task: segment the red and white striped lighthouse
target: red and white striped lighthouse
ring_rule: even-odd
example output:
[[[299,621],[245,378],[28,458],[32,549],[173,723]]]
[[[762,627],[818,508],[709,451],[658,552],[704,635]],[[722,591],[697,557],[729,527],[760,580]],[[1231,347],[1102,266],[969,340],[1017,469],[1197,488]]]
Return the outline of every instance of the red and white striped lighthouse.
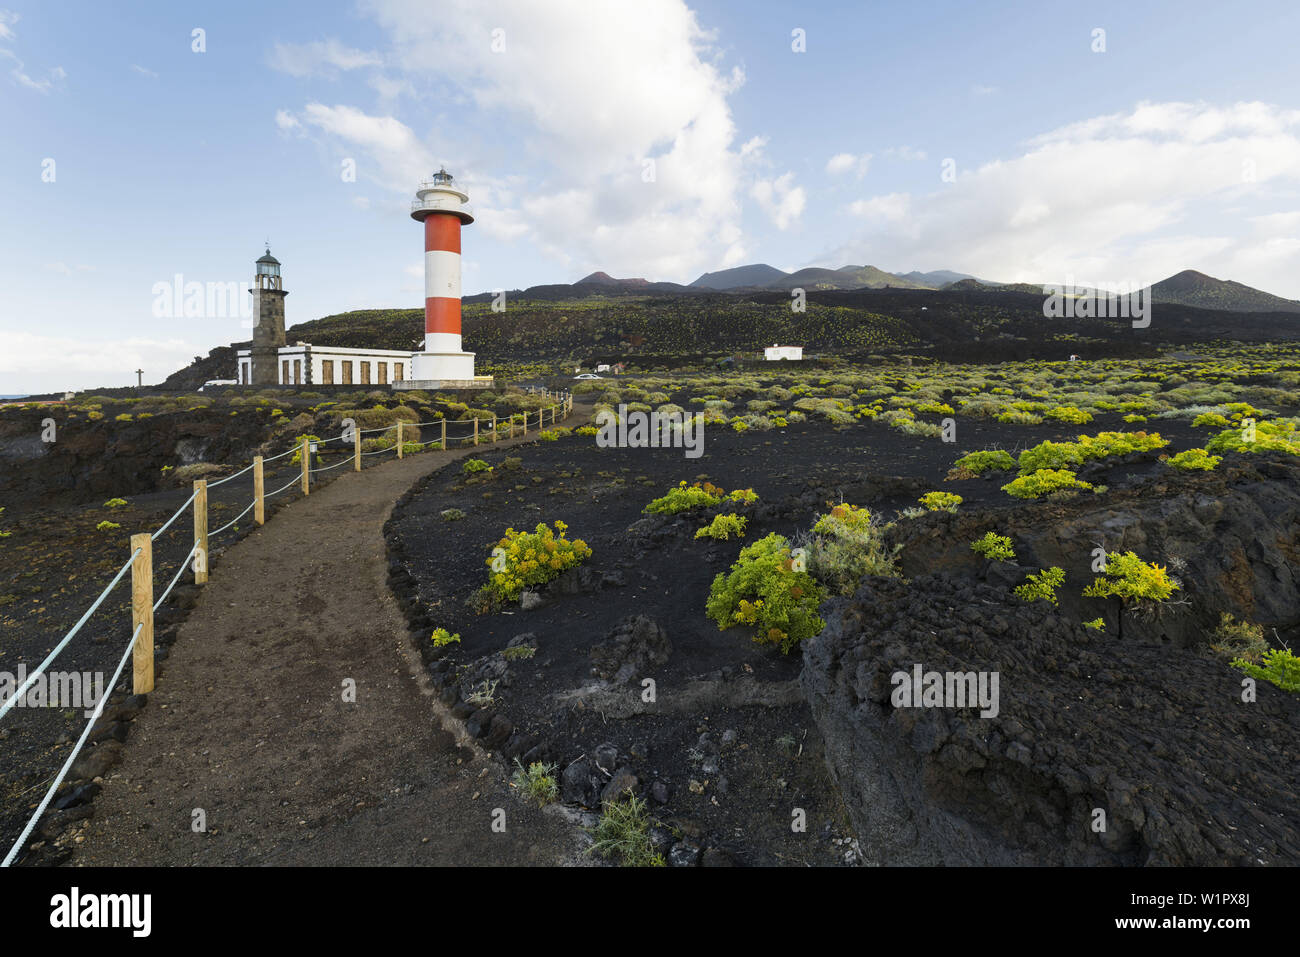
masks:
[[[423,223],[425,239],[425,332],[424,351],[413,354],[411,374],[412,380],[472,380],[474,376],[474,354],[462,351],[461,326],[461,226],[475,221],[468,204],[468,194],[452,183],[453,178],[444,168],[421,184],[411,210],[412,218]]]

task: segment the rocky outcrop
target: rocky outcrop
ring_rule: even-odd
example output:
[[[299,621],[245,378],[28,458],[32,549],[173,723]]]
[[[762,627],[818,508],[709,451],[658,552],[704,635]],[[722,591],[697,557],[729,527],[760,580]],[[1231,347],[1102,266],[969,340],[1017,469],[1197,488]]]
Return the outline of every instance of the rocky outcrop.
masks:
[[[158,413],[146,418],[132,417],[130,421],[119,421],[111,414],[98,421],[88,419],[84,411],[55,408],[10,411],[0,421],[0,494],[9,504],[42,504],[55,501],[90,501],[155,491],[164,486],[163,466],[177,467],[198,462],[245,464],[278,429],[268,410],[249,408],[234,416],[229,407]],[[47,418],[55,421],[54,441],[41,441]],[[129,413],[131,406],[116,407]]]
[[[1252,703],[1242,701],[1242,675],[1197,649],[1127,640],[1086,629],[1042,601],[1029,606],[1009,596],[1005,589],[945,572],[911,579],[866,578],[854,597],[826,603],[824,632],[804,644],[804,686],[867,862],[905,865],[1208,865],[1293,864],[1300,862],[1300,824],[1294,816],[1300,789],[1295,739],[1300,725],[1300,699],[1262,682]],[[924,671],[998,674],[997,716],[981,718],[979,708],[901,707],[895,673],[911,674],[918,663]]]
[[[1032,503],[1012,509],[961,510],[954,516],[940,514],[896,526],[896,541],[903,545],[902,570],[906,576],[939,570],[996,581],[1008,588],[1025,582],[1025,573],[1056,565],[1066,572],[1066,585],[1060,590],[1061,614],[1076,621],[1104,617],[1107,631],[1130,640],[1203,648],[1224,612],[1278,631],[1274,644],[1300,637],[1300,461],[1287,455],[1263,456],[1233,454],[1213,472],[1188,475],[1158,464],[1152,479],[1097,497],[1087,492],[1069,501]],[[1172,602],[1153,614],[1121,616],[1117,600],[1083,599],[1080,592],[1098,575],[1093,568],[1098,547],[1111,551],[1133,551],[1143,560],[1165,566],[1181,585]],[[1012,538],[1019,567],[986,563],[970,549],[970,543],[989,530]],[[1137,466],[1121,462],[1080,472],[1082,478],[1100,484]],[[1003,484],[1012,476],[1003,473],[985,480]],[[963,484],[952,482],[951,488],[960,493]]]
[[[622,684],[665,664],[671,655],[672,645],[665,631],[652,619],[644,615],[625,617],[606,639],[595,644],[590,651],[594,672],[601,680]]]

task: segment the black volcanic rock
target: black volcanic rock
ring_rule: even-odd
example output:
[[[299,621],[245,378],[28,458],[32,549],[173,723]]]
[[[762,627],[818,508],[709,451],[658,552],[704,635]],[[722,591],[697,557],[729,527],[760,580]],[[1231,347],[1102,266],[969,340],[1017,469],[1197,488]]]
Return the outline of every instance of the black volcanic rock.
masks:
[[[1254,702],[1242,701],[1242,674],[1205,649],[1219,611],[1286,627],[1300,619],[1300,598],[1290,566],[1300,538],[1300,463],[1238,461],[1212,473],[1095,505],[1087,499],[1039,507],[1015,516],[975,513],[959,518],[938,541],[921,526],[904,545],[903,579],[866,578],[852,599],[837,599],[823,606],[824,632],[803,644],[805,691],[825,743],[827,757],[869,863],[914,865],[1291,865],[1300,860],[1300,824],[1293,815],[1300,789],[1293,737],[1300,724],[1300,697],[1259,681]],[[1127,617],[1121,638],[1112,603],[1078,597],[1091,578],[1088,554],[1101,529],[1109,546],[1164,565],[1176,553],[1186,605],[1170,605],[1151,617]],[[993,521],[1014,540],[1021,561],[1067,568],[1058,608],[1041,601],[1026,605],[1002,585],[977,580],[985,563],[970,557],[969,542]],[[920,664],[924,671],[998,674],[998,714],[982,718],[978,708],[895,708],[893,676]],[[1090,632],[1080,622],[1101,613],[1106,630]],[[1095,829],[1099,811],[1105,814],[1105,830]]]

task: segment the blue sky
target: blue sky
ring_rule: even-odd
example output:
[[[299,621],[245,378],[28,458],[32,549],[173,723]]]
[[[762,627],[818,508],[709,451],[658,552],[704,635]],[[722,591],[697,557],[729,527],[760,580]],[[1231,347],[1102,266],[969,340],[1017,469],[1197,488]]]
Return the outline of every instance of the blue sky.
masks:
[[[158,283],[242,284],[266,239],[283,262],[290,324],[351,308],[420,306],[422,237],[406,211],[417,179],[443,161],[468,186],[479,219],[463,237],[467,292],[577,279],[590,271],[689,282],[702,272],[757,261],[780,266],[871,264],[890,270],[951,268],[1002,281],[1152,282],[1187,266],[1300,299],[1300,71],[1294,66],[1300,7],[1294,3],[869,3],[805,5],[788,3],[368,0],[360,3],[0,3],[0,283],[0,394],[129,383],[137,365],[155,382],[195,355],[250,334],[238,315],[158,315]],[[805,52],[793,51],[793,30],[804,30]],[[195,28],[204,30],[204,52],[193,51]]]

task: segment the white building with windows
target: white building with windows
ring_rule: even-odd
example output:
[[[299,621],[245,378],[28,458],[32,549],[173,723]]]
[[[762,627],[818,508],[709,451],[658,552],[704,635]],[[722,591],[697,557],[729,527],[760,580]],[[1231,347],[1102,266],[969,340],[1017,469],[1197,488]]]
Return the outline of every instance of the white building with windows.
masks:
[[[771,361],[776,360],[802,360],[802,346],[773,344],[773,346],[765,348],[765,360]]]
[[[306,386],[329,385],[383,386],[408,377],[413,352],[407,351],[316,346],[301,342],[278,347],[277,384]],[[240,385],[252,384],[252,361],[251,348],[237,350],[237,380]]]

